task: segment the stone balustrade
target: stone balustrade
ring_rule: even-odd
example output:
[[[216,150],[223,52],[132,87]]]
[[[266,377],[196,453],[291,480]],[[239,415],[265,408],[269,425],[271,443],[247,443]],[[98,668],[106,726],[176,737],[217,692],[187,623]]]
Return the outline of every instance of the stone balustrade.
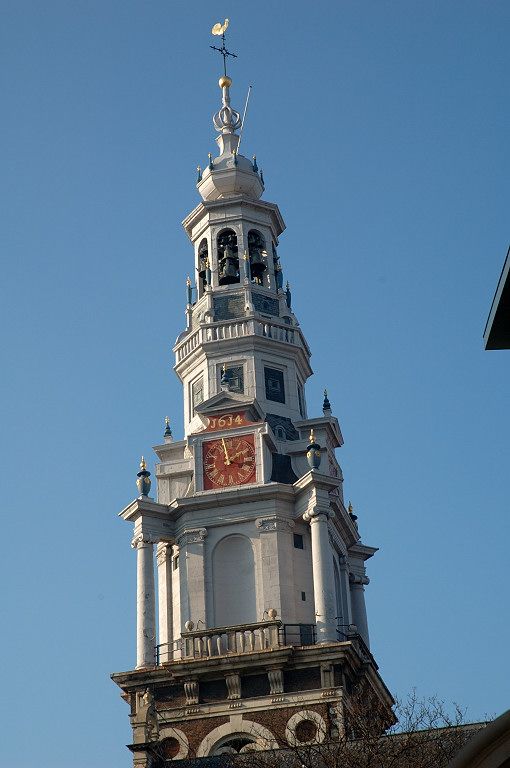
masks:
[[[185,631],[181,635],[182,641],[181,658],[209,658],[215,656],[244,653],[251,653],[279,647],[280,643],[279,635],[282,624],[280,620],[270,620],[262,622],[209,629]]]
[[[202,344],[227,339],[234,339],[252,335],[262,336],[273,340],[298,346],[309,352],[306,342],[299,329],[278,321],[257,319],[252,317],[204,324],[190,333],[175,346],[176,363],[179,363],[191,354]]]

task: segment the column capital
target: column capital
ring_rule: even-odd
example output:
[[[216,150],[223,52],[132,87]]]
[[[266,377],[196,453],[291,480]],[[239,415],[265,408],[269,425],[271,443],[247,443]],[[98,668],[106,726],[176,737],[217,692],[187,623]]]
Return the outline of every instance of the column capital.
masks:
[[[330,508],[322,507],[314,507],[307,510],[303,515],[303,520],[311,523],[316,522],[322,519],[326,521],[333,516],[333,512]]]
[[[361,575],[350,572],[349,575],[349,581],[351,585],[363,587],[370,583],[370,578],[365,575]]]
[[[131,547],[136,549],[140,546],[145,546],[152,545],[158,541],[149,534],[139,533],[134,536],[131,542]]]
[[[203,543],[208,533],[206,528],[197,528],[195,529],[188,529],[184,531],[179,535],[177,539],[177,543],[179,547],[184,547],[190,544],[195,543]]]

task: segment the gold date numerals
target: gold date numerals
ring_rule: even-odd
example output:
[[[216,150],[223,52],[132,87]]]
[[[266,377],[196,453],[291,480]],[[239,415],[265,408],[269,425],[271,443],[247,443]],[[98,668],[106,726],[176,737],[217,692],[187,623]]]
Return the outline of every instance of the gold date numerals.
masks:
[[[243,412],[233,412],[220,416],[208,417],[208,421],[207,430],[211,431],[225,429],[231,429],[246,425],[247,423]]]

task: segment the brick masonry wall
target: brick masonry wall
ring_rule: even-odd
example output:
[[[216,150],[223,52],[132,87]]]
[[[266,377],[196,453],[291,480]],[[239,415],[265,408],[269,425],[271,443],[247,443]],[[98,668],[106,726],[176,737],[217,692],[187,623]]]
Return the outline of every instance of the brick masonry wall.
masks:
[[[243,712],[243,720],[254,722],[267,728],[274,736],[279,746],[286,747],[285,728],[290,718],[297,712],[303,709],[302,705],[280,708],[256,712]],[[229,722],[229,717],[212,717],[193,720],[187,720],[172,722],[172,726],[183,731],[188,739],[189,743],[189,757],[194,757],[203,739],[212,731],[219,726]],[[327,704],[306,705],[306,710],[312,710],[321,715],[329,727],[329,720]]]

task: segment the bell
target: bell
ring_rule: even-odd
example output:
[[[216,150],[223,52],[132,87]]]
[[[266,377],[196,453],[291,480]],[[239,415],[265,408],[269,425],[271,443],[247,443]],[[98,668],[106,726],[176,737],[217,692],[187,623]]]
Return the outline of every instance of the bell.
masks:
[[[261,249],[257,247],[252,247],[250,250],[250,255],[251,271],[253,278],[260,278],[263,273],[266,269],[266,265],[263,260],[262,256]]]
[[[225,285],[239,282],[239,278],[237,261],[230,246],[227,246],[224,251],[224,256],[220,263],[220,274],[219,285]]]
[[[200,281],[202,285],[205,285],[207,281],[207,277],[206,273],[208,260],[208,253],[207,248],[201,248],[199,252],[198,259],[199,265],[198,272]]]
[[[201,261],[200,265],[199,274],[200,281],[204,284],[205,284],[206,273],[205,266]]]

